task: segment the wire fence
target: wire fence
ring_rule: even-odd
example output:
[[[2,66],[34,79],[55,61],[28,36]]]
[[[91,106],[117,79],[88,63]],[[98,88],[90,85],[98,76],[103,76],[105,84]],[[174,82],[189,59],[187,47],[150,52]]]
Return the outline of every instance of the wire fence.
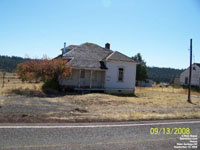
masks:
[[[153,86],[151,87],[136,87],[136,90],[139,91],[145,90],[152,91],[162,92],[169,93],[185,94],[188,94],[188,89],[184,88],[180,86],[179,87],[169,86],[168,87],[162,86]],[[200,96],[200,91],[196,90],[192,90],[192,95],[196,95]]]
[[[2,88],[6,86],[15,84],[22,83],[22,82],[18,77],[16,73],[7,73],[1,72],[0,75],[0,80],[1,86]]]

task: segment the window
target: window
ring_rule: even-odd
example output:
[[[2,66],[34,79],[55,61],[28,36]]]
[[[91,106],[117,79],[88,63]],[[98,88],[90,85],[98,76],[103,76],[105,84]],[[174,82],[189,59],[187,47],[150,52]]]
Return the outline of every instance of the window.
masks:
[[[83,78],[81,79],[85,78],[85,70],[81,70],[80,78]]]
[[[185,83],[187,86],[188,82],[188,77],[185,77]]]
[[[123,68],[119,68],[118,73],[119,71],[118,77],[118,81],[123,81],[123,77],[124,69]]]
[[[194,68],[193,66],[193,70],[196,70],[195,66]]]

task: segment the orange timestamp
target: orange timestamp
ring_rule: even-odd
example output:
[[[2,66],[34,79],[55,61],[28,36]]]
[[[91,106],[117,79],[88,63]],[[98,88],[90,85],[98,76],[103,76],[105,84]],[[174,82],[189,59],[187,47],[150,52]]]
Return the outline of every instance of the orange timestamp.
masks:
[[[150,128],[150,134],[153,135],[162,135],[160,134],[167,135],[174,135],[172,134],[177,135],[185,135],[186,133],[186,135],[190,134],[190,128]]]

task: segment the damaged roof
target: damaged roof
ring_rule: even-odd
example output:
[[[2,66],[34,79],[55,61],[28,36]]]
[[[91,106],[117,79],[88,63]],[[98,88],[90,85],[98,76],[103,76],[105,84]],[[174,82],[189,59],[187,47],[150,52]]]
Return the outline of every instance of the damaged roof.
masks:
[[[130,62],[136,62],[134,60],[127,56],[119,52],[115,51],[109,55],[106,59],[107,60],[121,61]]]
[[[193,63],[196,65],[199,67],[200,67],[200,63]]]
[[[98,45],[91,43],[83,43],[85,44],[77,45],[71,45],[65,48],[67,49],[67,50],[65,54],[63,54],[62,58],[68,60],[69,60],[69,64],[73,65],[71,66],[76,68],[80,68],[103,69],[107,69],[105,63],[105,61],[110,60],[119,61],[132,62],[136,62],[129,57],[119,52],[110,50],[111,49],[104,48]]]

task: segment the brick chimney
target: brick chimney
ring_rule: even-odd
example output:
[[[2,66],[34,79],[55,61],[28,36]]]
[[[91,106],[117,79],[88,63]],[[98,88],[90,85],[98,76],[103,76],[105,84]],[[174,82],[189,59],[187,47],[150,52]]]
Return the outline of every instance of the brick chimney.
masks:
[[[106,43],[105,46],[105,48],[110,50],[110,43]]]

